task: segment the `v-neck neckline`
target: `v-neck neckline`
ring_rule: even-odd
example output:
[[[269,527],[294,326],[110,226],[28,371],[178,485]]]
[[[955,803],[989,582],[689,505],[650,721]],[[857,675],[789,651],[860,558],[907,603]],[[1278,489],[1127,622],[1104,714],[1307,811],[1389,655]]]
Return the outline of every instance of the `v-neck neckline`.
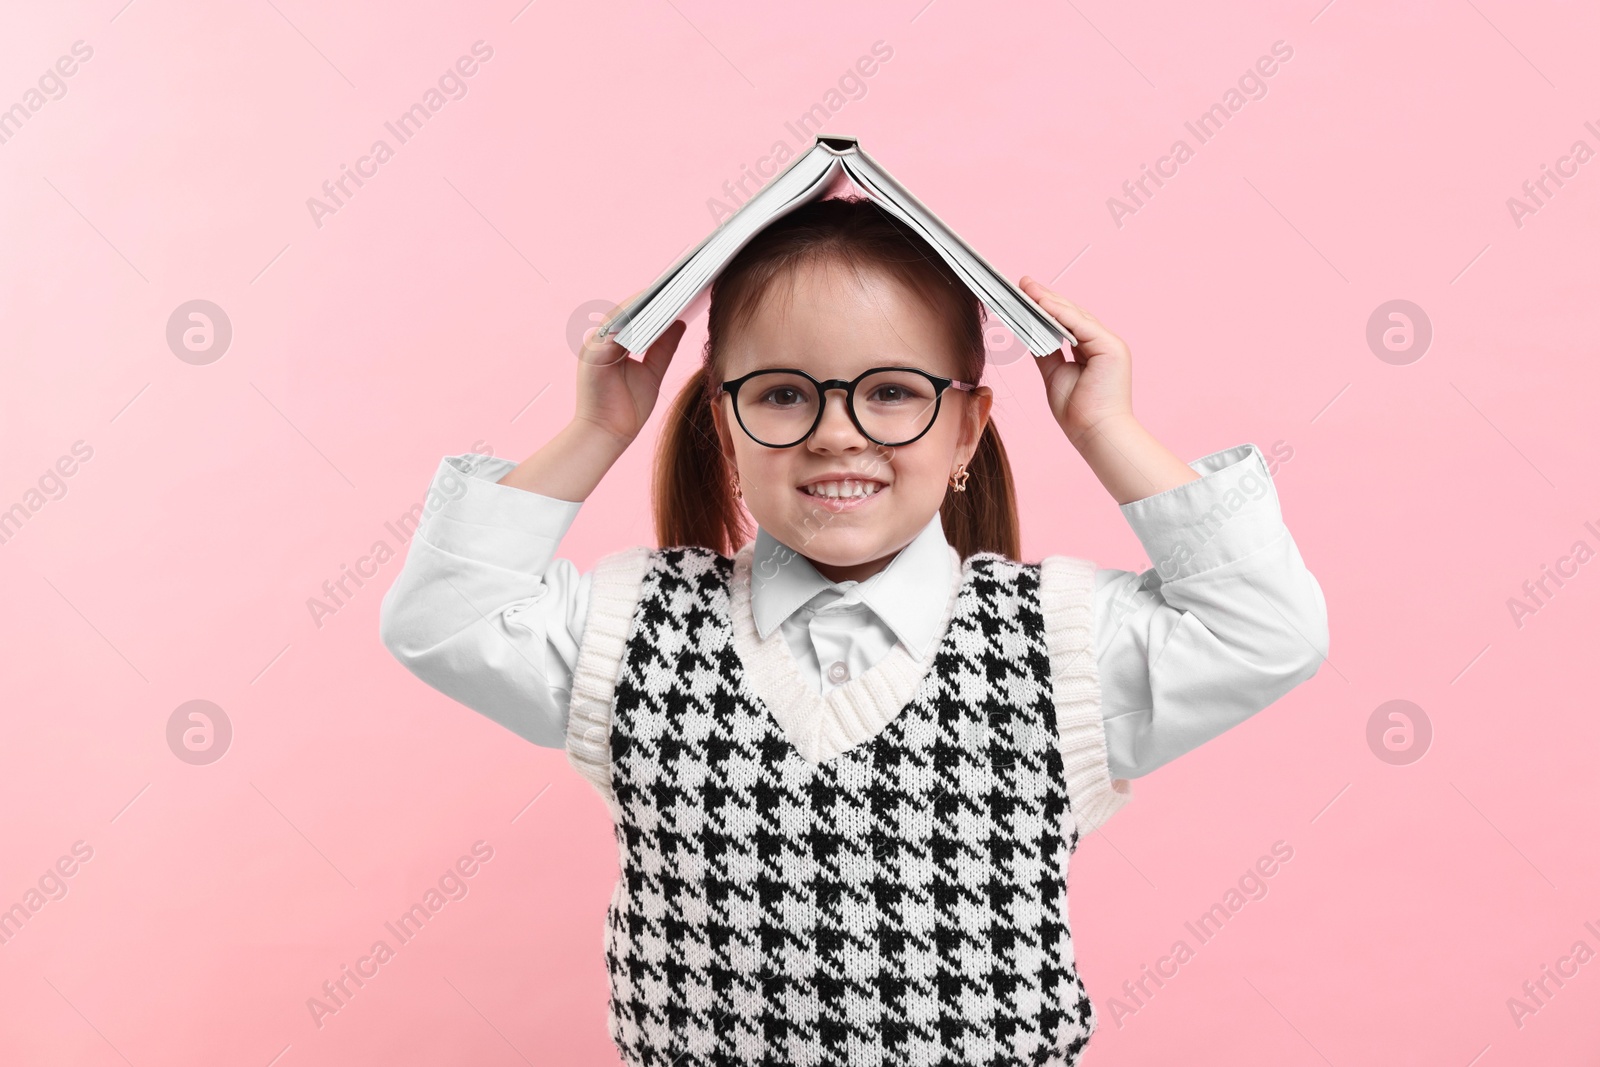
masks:
[[[924,656],[916,657],[898,640],[882,660],[823,696],[801,673],[780,627],[775,627],[763,641],[756,631],[751,599],[751,577],[754,542],[736,552],[729,594],[734,647],[740,660],[744,683],[762,704],[795,752],[813,768],[874,738],[910,706],[946,640],[959,595],[967,579],[967,570],[953,546],[949,546],[952,579],[941,623]]]

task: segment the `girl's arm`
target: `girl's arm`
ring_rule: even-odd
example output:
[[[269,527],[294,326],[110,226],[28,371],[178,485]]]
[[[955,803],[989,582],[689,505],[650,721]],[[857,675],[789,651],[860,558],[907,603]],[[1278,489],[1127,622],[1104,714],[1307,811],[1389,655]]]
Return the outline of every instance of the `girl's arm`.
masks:
[[[1025,275],[1021,287],[1080,339],[1070,362],[1061,351],[1036,360],[1052,412],[1065,434],[1123,511],[1156,566],[1141,573],[1102,569],[1096,576],[1095,623],[1108,759],[1114,778],[1146,773],[1245,720],[1315,674],[1328,651],[1326,600],[1283,522],[1276,493],[1259,450],[1251,444],[1213,454],[1191,468],[1156,440],[1133,416],[1131,397],[1131,355],[1125,342],[1086,311]]]
[[[591,423],[574,419],[541,448],[498,480],[498,484],[509,486],[563,501],[580,502],[586,500],[631,442]]]
[[[1088,465],[1118,504],[1123,505],[1147,498],[1201,478],[1198,473],[1162,444],[1130,414],[1102,419],[1072,442]]]
[[[590,580],[568,560],[554,557],[581,504],[495,483],[513,470],[510,460],[471,454],[444,457],[428,493],[429,509],[411,541],[400,573],[385,595],[380,610],[380,639],[399,663],[424,683],[536,744],[556,748],[564,746],[572,673],[581,636]]]
[[[599,345],[586,342],[577,360],[577,404],[574,419],[528,459],[508,470],[505,460],[446,456],[435,478],[428,513],[410,545],[402,572],[386,593],[380,610],[380,637],[392,654],[422,681],[538,744],[557,748],[565,745],[572,672],[577,657],[589,592],[589,576],[554,554],[581,504],[640,431],[656,402],[661,381],[686,326],[680,319],[638,360],[610,339]]]
[[[1153,563],[1143,572],[1100,568],[1095,574],[1094,621],[1103,717],[1111,776],[1125,779],[1144,775],[1243,722],[1315,674],[1329,649],[1325,599],[1283,521],[1276,492],[1261,451],[1251,443],[1207,455],[1193,465],[1201,478],[1122,506],[1122,512]]]
[[[1070,441],[1118,504],[1128,504],[1197,479],[1201,476],[1153,437],[1133,416],[1131,354],[1126,343],[1086,311],[1025,275],[1020,286],[1079,339],[1069,362],[1061,350],[1034,360],[1044,381],[1049,408]]]

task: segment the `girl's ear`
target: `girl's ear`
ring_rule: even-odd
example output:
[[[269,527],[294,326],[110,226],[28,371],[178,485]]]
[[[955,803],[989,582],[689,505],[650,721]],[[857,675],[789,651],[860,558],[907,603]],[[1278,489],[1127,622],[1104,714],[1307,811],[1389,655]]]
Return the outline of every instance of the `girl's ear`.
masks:
[[[722,394],[718,394],[711,402],[712,414],[713,421],[717,431],[720,446],[724,459],[730,470],[736,469],[736,457],[730,430],[726,422],[723,405],[721,401]]]
[[[968,394],[970,402],[966,406],[966,418],[964,423],[961,447],[966,454],[968,463],[976,451],[989,418],[993,402],[993,390],[987,386],[979,386]]]

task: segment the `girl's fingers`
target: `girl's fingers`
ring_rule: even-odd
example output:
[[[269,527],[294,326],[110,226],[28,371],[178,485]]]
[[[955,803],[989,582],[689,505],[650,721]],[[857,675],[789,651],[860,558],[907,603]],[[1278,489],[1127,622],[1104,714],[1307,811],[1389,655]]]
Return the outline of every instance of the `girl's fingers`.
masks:
[[[641,361],[644,368],[659,387],[672,360],[679,342],[687,327],[685,321],[680,319],[674,321],[646,351]]]
[[[1046,400],[1053,414],[1060,418],[1059,413],[1076,385],[1083,367],[1077,362],[1068,361],[1061,348],[1045,356],[1032,360],[1038,368],[1045,387]]]
[[[610,323],[616,317],[617,313],[644,290],[639,290],[611,309],[604,318],[601,324],[587,334],[582,342],[580,358],[583,362],[598,366],[609,366],[628,359],[628,352],[616,343],[614,334],[599,342],[594,341],[599,329]]]
[[[1045,356],[1036,358],[1033,361],[1038,368],[1046,383],[1067,362],[1062,349],[1057,350]]]
[[[609,336],[603,341],[597,343],[594,338],[599,326],[583,340],[579,358],[581,362],[594,366],[602,367],[614,365],[628,358],[628,353],[615,340],[614,336]]]
[[[1019,283],[1021,288],[1064,326],[1068,328],[1081,344],[1102,338],[1107,331],[1092,314],[1041,284],[1030,276],[1024,275]]]

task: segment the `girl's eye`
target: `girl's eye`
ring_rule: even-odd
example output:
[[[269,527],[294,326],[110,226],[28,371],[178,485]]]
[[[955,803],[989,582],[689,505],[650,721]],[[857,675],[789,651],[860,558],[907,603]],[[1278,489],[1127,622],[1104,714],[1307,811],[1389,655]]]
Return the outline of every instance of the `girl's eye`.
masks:
[[[879,386],[873,390],[869,400],[890,403],[900,402],[909,399],[909,392],[905,387],[895,384],[886,384]]]
[[[784,386],[771,389],[761,395],[760,402],[780,407],[787,406],[792,406],[803,399],[797,390],[791,387]]]

